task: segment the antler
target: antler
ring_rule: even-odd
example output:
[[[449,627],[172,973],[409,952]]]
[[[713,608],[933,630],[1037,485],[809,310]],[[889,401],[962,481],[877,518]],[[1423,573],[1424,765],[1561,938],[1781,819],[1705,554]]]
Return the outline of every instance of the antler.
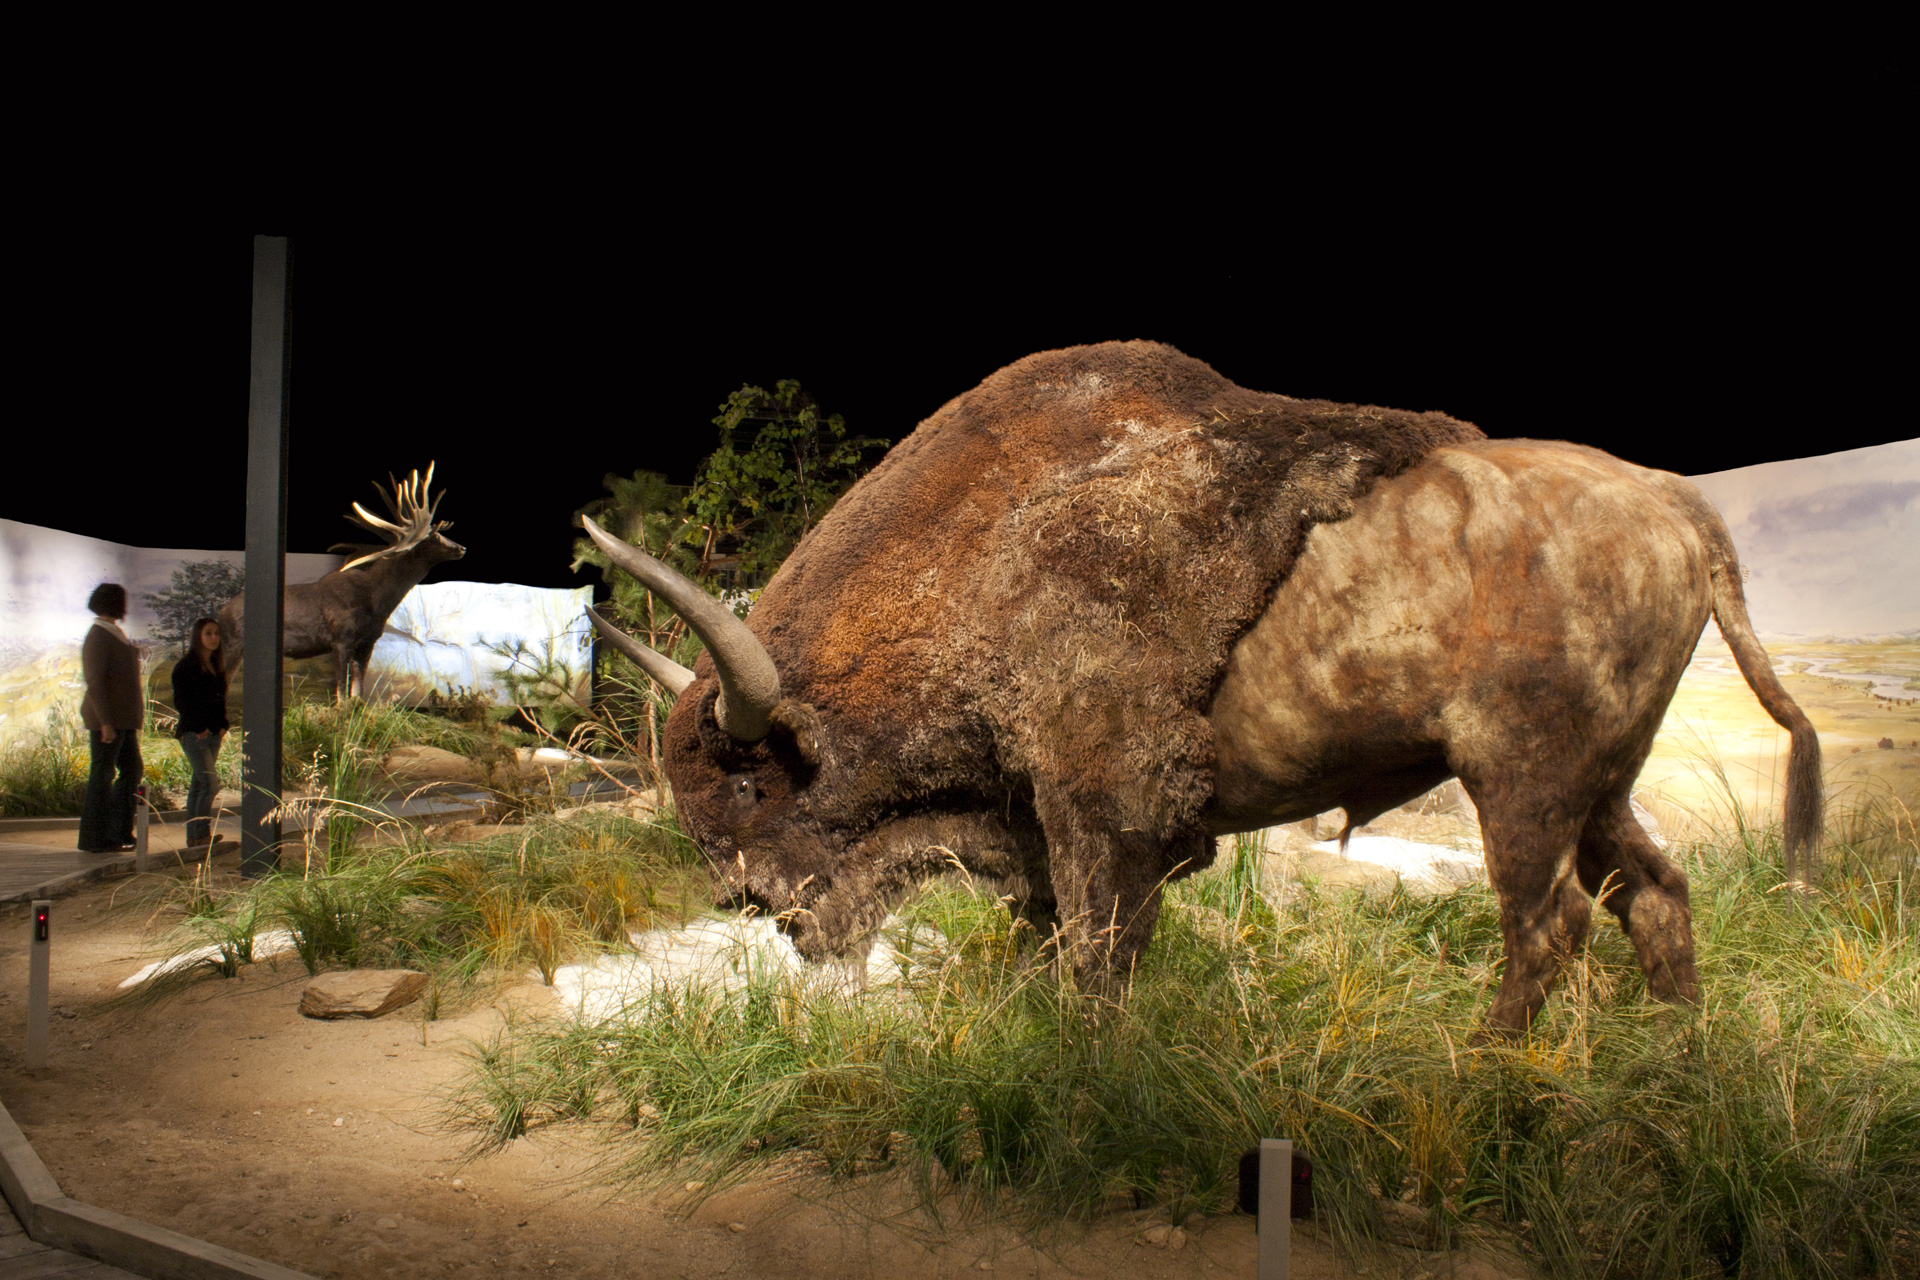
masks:
[[[346,518],[381,535],[389,544],[361,555],[342,566],[343,570],[402,553],[425,541],[435,533],[450,527],[452,522],[435,522],[435,514],[443,493],[429,502],[429,492],[435,463],[431,462],[423,479],[417,469],[410,473],[408,481],[399,483],[389,472],[389,488],[373,481],[375,488],[399,524],[373,514],[356,501]]]

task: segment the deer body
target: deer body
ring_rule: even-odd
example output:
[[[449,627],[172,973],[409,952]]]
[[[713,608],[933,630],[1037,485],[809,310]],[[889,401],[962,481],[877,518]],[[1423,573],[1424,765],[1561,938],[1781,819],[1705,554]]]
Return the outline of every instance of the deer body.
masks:
[[[443,535],[450,522],[433,522],[437,501],[429,506],[425,495],[433,473],[430,465],[425,482],[416,471],[404,485],[396,483],[392,494],[376,485],[401,524],[382,520],[355,503],[351,519],[382,534],[391,544],[383,548],[352,547],[365,553],[313,583],[287,587],[284,596],[283,656],[298,659],[332,654],[335,664],[335,701],[363,695],[367,663],[391,613],[436,564],[463,557],[465,548]],[[244,592],[221,607],[219,618],[230,669],[243,659]]]

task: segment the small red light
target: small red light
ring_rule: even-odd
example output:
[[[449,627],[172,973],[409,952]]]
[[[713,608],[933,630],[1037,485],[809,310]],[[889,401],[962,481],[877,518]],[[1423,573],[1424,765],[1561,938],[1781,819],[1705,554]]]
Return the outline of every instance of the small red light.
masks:
[[[48,939],[49,931],[49,910],[45,907],[36,909],[36,941],[44,941]]]

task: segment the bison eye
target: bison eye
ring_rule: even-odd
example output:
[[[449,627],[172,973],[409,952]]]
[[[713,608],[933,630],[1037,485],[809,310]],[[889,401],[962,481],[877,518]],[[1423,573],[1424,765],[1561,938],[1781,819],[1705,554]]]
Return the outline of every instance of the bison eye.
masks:
[[[750,803],[756,798],[756,789],[752,777],[747,775],[735,775],[729,779],[730,797],[735,804]]]

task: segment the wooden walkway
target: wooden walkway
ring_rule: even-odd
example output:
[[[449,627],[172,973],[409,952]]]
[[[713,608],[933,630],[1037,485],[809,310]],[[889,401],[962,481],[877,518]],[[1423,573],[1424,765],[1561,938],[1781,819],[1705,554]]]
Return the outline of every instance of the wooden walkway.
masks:
[[[0,902],[25,902],[93,879],[134,873],[137,863],[133,853],[94,854],[77,851],[74,832],[38,831],[0,834]],[[149,833],[149,869],[156,870],[204,860],[205,850],[191,851],[184,850],[184,833],[154,824]]]
[[[0,1237],[0,1280],[124,1280],[141,1280],[134,1273],[35,1242],[27,1236],[23,1227],[4,1200],[0,1200]]]

